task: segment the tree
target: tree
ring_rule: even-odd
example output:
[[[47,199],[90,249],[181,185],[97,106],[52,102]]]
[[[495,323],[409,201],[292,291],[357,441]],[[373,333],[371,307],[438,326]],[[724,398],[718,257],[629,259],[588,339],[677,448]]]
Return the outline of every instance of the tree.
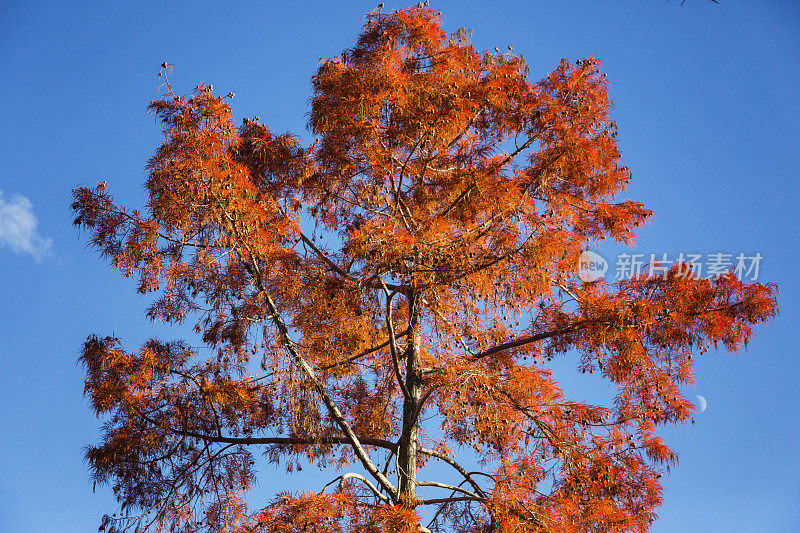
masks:
[[[105,184],[73,190],[75,224],[88,230],[93,245],[125,275],[138,277],[138,292],[160,291],[146,314],[154,321],[192,325],[201,342],[148,340],[137,352],[125,351],[119,338],[89,336],[80,355],[88,374],[84,389],[96,413],[105,417],[102,442],[86,451],[94,481],[112,484],[121,512],[102,521],[104,530],[284,532],[411,531],[507,532],[647,531],[661,502],[660,473],[678,458],[656,433],[658,425],[689,422],[694,408],[679,388],[692,381],[692,354],[718,344],[735,351],[751,338],[751,326],[776,314],[775,286],[744,283],[730,273],[711,279],[695,279],[686,265],[674,265],[664,276],[645,275],[616,283],[580,281],[577,271],[578,256],[590,242],[610,239],[627,243],[651,213],[639,202],[615,200],[631,178],[616,143],[606,81],[595,58],[561,64],[540,82],[530,82],[524,58],[509,51],[481,54],[472,47],[466,29],[447,36],[436,11],[420,6],[390,13],[371,12],[355,47],[322,63],[314,77],[310,128],[317,140],[306,148],[292,135],[274,135],[257,119],[234,125],[229,100],[200,85],[188,99],[170,90],[148,108],[163,121],[165,139],[149,162],[147,210],[126,210],[116,205]],[[261,456],[293,472],[309,462],[338,469],[330,483],[301,494],[284,494],[253,508],[247,500]],[[547,362],[575,356],[579,372],[599,372],[616,394],[612,406],[583,403],[565,398]]]

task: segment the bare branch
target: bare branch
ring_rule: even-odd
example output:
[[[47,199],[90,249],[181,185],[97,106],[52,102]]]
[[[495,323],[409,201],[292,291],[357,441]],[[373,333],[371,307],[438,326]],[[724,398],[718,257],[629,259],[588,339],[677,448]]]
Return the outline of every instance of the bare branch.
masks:
[[[418,481],[416,485],[423,486],[430,486],[450,490],[455,492],[459,492],[473,497],[477,499],[482,499],[478,495],[472,492],[457,486],[450,485],[448,484],[430,481]]]
[[[384,502],[388,502],[388,498],[379,491],[369,480],[362,476],[356,473],[346,473],[341,476],[340,484],[348,479],[352,478],[357,479],[361,481],[369,487],[376,496]]]
[[[459,501],[484,501],[487,499],[482,497],[462,496],[453,496],[455,497],[426,499],[422,500],[417,500],[417,505],[428,505],[446,503],[454,502]]]
[[[488,497],[480,486],[466,470],[453,459],[443,453],[430,449],[422,447],[418,447],[418,452],[444,461],[461,474],[464,479],[472,485],[475,490],[475,492],[483,497]]]

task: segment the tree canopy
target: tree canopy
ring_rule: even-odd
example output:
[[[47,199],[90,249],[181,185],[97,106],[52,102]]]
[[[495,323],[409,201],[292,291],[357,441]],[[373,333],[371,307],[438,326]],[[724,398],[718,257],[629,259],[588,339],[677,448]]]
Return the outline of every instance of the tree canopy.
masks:
[[[439,13],[422,5],[390,13],[370,12],[356,46],[322,62],[314,77],[309,126],[315,140],[309,147],[290,134],[276,135],[257,119],[234,123],[229,99],[202,85],[186,98],[170,90],[148,107],[163,123],[165,139],[148,163],[147,204],[143,210],[124,209],[113,200],[105,183],[73,190],[75,224],[88,230],[93,245],[125,275],[137,278],[140,293],[158,292],[147,313],[151,320],[193,326],[197,338],[166,341],[153,338],[136,351],[127,351],[119,338],[90,335],[80,353],[87,372],[85,391],[95,412],[104,417],[102,441],[86,451],[94,481],[112,484],[121,512],[103,520],[103,530],[258,532],[522,532],[647,531],[661,503],[660,474],[678,458],[657,433],[657,426],[689,422],[694,409],[679,387],[693,382],[692,355],[717,345],[736,351],[750,340],[752,327],[777,313],[775,286],[741,282],[733,273],[697,280],[686,265],[617,282],[581,282],[577,260],[589,243],[609,239],[627,243],[651,213],[639,202],[617,200],[631,178],[617,145],[607,82],[596,58],[561,63],[543,79],[531,82],[524,58],[512,50],[481,53],[472,47],[469,30],[445,33]],[[283,464],[289,473],[311,462],[327,468],[330,483],[261,503],[247,499],[261,464]],[[584,403],[566,398],[547,363],[556,358],[575,358],[578,371],[600,374],[616,395],[610,405]]]

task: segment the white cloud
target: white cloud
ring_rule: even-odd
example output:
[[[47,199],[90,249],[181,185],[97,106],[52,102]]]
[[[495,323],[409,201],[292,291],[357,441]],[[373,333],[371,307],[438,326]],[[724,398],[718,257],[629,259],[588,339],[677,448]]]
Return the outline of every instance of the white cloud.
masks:
[[[7,200],[2,196],[4,191],[0,190],[0,246],[9,248],[17,254],[29,253],[37,262],[51,254],[52,242],[50,238],[42,238],[37,231],[37,219],[33,212],[33,204],[25,197],[17,194],[12,196]]]

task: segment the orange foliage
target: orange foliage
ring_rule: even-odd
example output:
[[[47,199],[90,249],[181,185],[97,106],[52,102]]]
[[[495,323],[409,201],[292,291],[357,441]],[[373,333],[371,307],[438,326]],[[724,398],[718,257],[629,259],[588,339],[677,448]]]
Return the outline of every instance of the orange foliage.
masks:
[[[127,352],[117,338],[90,336],[80,355],[88,373],[85,389],[97,414],[106,417],[102,443],[86,451],[95,481],[112,484],[122,512],[103,521],[105,530],[285,532],[422,532],[421,512],[435,531],[482,532],[647,531],[661,502],[660,472],[677,457],[656,433],[657,425],[688,422],[694,409],[679,389],[692,381],[692,354],[718,344],[735,351],[751,338],[752,327],[777,313],[774,286],[744,283],[729,274],[710,280],[694,279],[679,265],[665,276],[636,278],[615,284],[582,282],[576,273],[577,257],[590,240],[632,241],[635,229],[651,215],[640,203],[614,200],[630,179],[616,143],[607,83],[595,58],[560,65],[540,82],[529,81],[524,59],[512,53],[477,53],[463,29],[448,37],[436,12],[421,6],[391,13],[371,12],[356,47],[323,62],[315,76],[310,126],[317,139],[309,148],[290,135],[275,136],[256,119],[235,127],[228,101],[202,85],[188,98],[169,93],[149,106],[164,124],[165,140],[149,162],[148,203],[143,212],[118,208],[103,184],[74,190],[75,224],[88,229],[93,245],[125,275],[139,278],[139,292],[159,291],[147,315],[153,320],[193,325],[201,343],[149,341],[137,352]],[[245,498],[255,482],[258,453],[294,472],[307,461],[338,467],[341,475],[316,492],[282,496],[261,509]],[[582,404],[565,397],[546,362],[577,354],[580,372],[598,372],[617,393],[613,405]],[[451,472],[428,480],[429,463],[441,464]]]

